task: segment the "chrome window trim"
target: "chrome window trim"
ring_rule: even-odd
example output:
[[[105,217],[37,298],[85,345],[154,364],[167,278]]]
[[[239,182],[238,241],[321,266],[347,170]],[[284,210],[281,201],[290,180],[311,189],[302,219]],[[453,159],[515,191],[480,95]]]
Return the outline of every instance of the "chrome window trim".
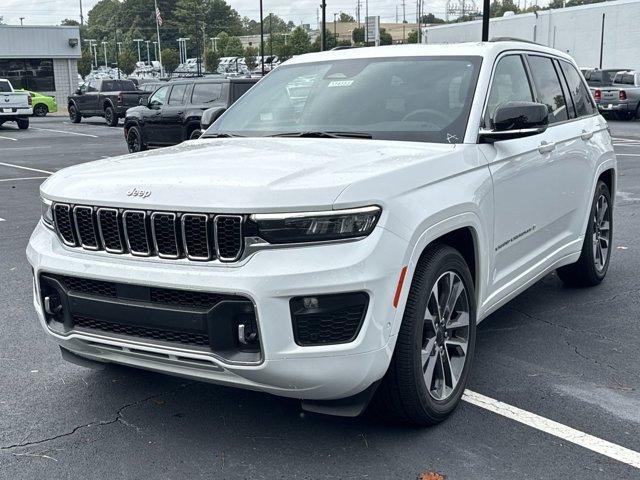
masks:
[[[206,214],[192,213],[183,213],[181,216],[181,228],[183,244],[185,253],[187,258],[191,260],[198,261],[206,261],[211,260],[212,256],[211,248],[209,231],[210,227],[210,216]],[[188,248],[186,231],[185,230],[185,219],[188,217],[204,217],[205,221],[205,235],[208,255],[205,257],[190,255]]]
[[[147,215],[146,211],[142,210],[125,210],[122,214],[124,232],[125,240],[128,250],[133,256],[144,257],[150,257],[152,253],[151,245],[149,241],[149,234],[146,223],[146,219]],[[127,226],[126,218],[129,213],[140,213],[143,215],[143,219],[145,234],[149,251],[145,252],[136,251],[131,248]]]
[[[97,209],[96,214],[98,229],[100,236],[101,241],[105,251],[109,253],[116,253],[121,254],[125,252],[123,237],[121,227],[121,217],[120,213],[118,209],[105,207],[101,207]],[[119,250],[110,248],[106,246],[103,235],[100,214],[102,211],[106,211],[115,212],[116,216],[116,223],[118,230],[118,234],[120,238],[120,243],[122,248]]]
[[[244,215],[222,215],[216,215],[214,218],[214,238],[215,252],[218,259],[222,262],[235,262],[242,258],[245,249],[243,247],[243,233]],[[238,218],[240,221],[240,247],[238,253],[235,257],[223,257],[220,253],[218,238],[218,220],[221,218]]]
[[[100,250],[100,242],[98,232],[96,226],[96,221],[94,213],[94,209],[92,206],[80,205],[75,205],[73,208],[73,220],[75,225],[75,229],[77,233],[79,243],[82,248],[87,250],[96,251]],[[80,231],[78,227],[77,211],[82,209],[86,210],[90,210],[90,213],[93,231],[94,236],[96,240],[96,245],[94,246],[88,245],[83,242],[82,236]]]
[[[155,251],[160,258],[169,259],[176,259],[180,258],[180,246],[178,242],[177,232],[178,230],[176,223],[177,216],[175,212],[158,211],[154,211],[150,217],[151,232],[152,240]],[[156,235],[155,222],[155,218],[160,215],[167,215],[171,217],[173,222],[174,238],[174,242],[176,249],[176,255],[171,255],[161,253],[158,247]]]
[[[62,203],[53,203],[53,214],[55,231],[57,235],[64,245],[71,247],[78,247],[77,243],[75,240],[75,236],[73,232],[74,228],[74,223],[72,217],[72,210],[70,204]],[[56,210],[58,206],[65,207],[67,210],[67,215],[69,215],[69,221],[71,224],[72,232],[72,236],[74,236],[74,242],[68,242],[63,236],[60,232],[60,228],[58,226],[58,215]]]

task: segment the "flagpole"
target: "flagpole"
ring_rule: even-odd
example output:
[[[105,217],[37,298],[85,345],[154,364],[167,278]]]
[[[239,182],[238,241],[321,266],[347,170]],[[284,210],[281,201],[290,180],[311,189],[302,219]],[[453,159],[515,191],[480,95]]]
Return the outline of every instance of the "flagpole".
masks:
[[[157,0],[154,0],[154,4],[155,8],[154,14],[156,21],[157,36],[158,48],[158,58],[160,63],[161,69],[161,77],[165,76],[164,75],[164,68],[162,60],[161,46],[161,42],[159,28],[158,12],[159,12],[157,4]]]

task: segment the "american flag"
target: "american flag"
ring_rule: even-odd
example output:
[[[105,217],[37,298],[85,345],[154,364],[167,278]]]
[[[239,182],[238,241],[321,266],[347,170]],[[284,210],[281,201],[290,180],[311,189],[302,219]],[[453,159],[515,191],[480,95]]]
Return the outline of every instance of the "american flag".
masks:
[[[162,26],[163,22],[159,8],[156,6],[155,10],[157,22],[159,26]]]

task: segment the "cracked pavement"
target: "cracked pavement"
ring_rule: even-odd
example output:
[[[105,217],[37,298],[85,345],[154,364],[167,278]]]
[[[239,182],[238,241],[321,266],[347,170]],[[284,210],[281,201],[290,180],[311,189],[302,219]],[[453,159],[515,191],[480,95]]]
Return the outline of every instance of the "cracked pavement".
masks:
[[[195,382],[124,367],[93,371],[62,362],[56,346],[42,333],[31,304],[31,273],[23,254],[28,238],[39,216],[38,181],[0,182],[0,250],[0,333],[0,479],[80,478],[85,479],[163,478],[250,479],[416,478],[421,471],[439,472],[448,480],[640,478],[637,470],[466,403],[445,423],[427,430],[409,429],[371,418],[345,419],[301,413],[298,402],[260,393]],[[616,206],[612,263],[606,282],[594,289],[565,289],[555,275],[549,275],[479,325],[474,369],[469,387],[474,391],[640,452],[640,238],[640,157],[620,157],[619,200]],[[121,128],[107,128],[99,118],[74,127],[101,138],[91,140],[30,130],[2,152],[10,154],[12,163],[48,170],[125,152]],[[610,122],[614,135],[640,138],[640,122]],[[59,117],[33,120],[59,130],[70,128]],[[639,145],[615,147],[619,153],[640,153]],[[0,178],[22,177],[0,166]]]

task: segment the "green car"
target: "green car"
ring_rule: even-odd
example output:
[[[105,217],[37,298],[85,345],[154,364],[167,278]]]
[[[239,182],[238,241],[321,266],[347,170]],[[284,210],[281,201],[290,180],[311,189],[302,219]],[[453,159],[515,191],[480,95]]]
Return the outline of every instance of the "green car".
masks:
[[[31,91],[22,90],[30,94],[32,99],[33,113],[34,116],[42,117],[50,113],[54,113],[58,110],[56,101],[54,97],[49,96],[39,93]]]

